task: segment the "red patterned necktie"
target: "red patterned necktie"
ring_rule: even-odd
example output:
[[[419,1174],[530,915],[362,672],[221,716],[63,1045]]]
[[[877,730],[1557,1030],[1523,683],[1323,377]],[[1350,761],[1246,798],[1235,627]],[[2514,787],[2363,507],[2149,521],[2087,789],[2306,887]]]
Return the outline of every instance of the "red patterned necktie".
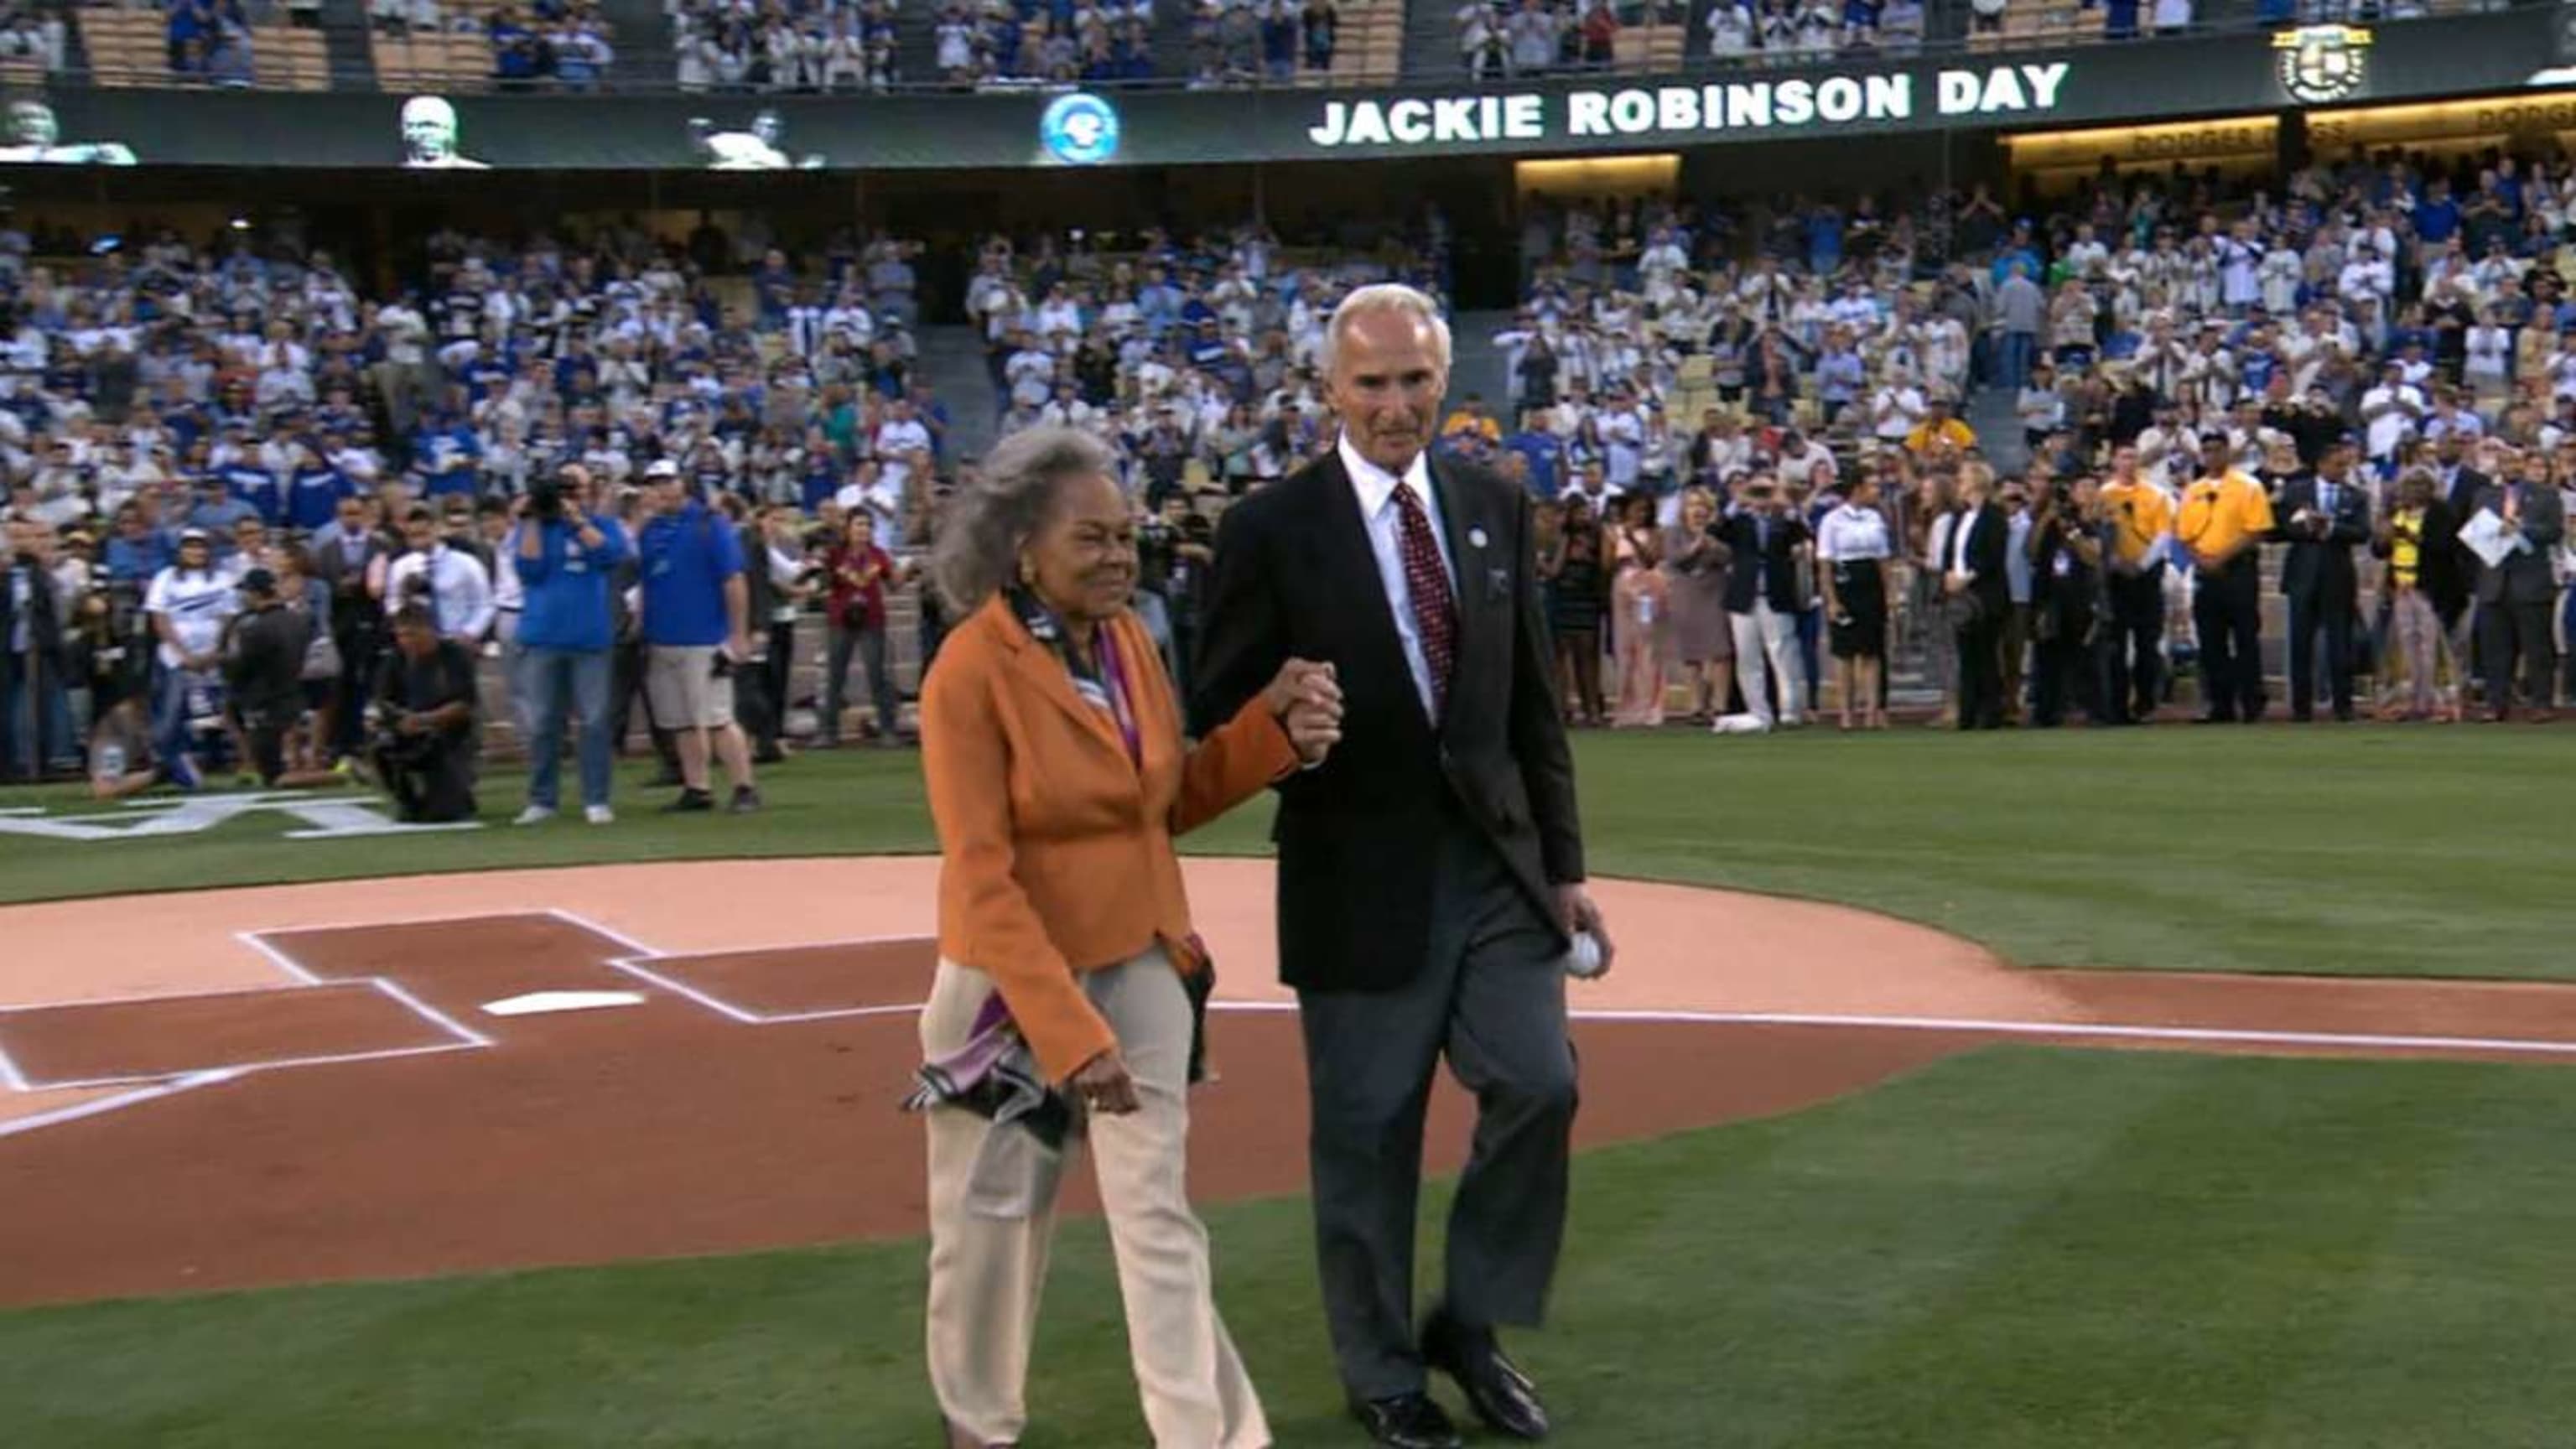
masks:
[[[1445,714],[1445,698],[1455,654],[1456,615],[1446,575],[1426,511],[1412,489],[1400,480],[1394,491],[1400,514],[1400,551],[1409,600],[1430,676],[1435,721]]]

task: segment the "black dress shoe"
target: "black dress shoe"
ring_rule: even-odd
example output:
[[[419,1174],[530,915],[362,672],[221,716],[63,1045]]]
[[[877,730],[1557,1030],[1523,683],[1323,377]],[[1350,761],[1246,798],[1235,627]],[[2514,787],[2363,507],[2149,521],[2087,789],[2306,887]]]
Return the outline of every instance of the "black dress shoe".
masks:
[[[1497,1433],[1524,1440],[1543,1440],[1550,1431],[1549,1419],[1531,1380],[1504,1355],[1491,1331],[1466,1327],[1445,1316],[1435,1316],[1424,1330],[1421,1347],[1426,1364],[1454,1378],[1480,1419]]]
[[[1353,1400],[1352,1412],[1370,1435],[1373,1442],[1388,1449],[1461,1449],[1462,1441],[1447,1413],[1426,1394],[1418,1392],[1377,1400]]]

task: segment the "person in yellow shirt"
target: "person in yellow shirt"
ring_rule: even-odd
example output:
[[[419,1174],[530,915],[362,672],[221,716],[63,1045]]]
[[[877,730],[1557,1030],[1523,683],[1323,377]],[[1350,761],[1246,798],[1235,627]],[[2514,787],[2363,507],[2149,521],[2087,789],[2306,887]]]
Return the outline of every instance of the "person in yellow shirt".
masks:
[[[2193,610],[2205,706],[2202,723],[2259,721],[2265,709],[2260,652],[2260,602],[2259,545],[2276,527],[2269,500],[2261,485],[2233,467],[2233,446],[2227,432],[2212,429],[2201,434],[2201,474],[2185,489],[2173,532],[2196,572]]]
[[[2109,611],[2102,633],[2104,646],[2103,718],[2116,724],[2139,724],[2151,719],[2161,698],[2162,644],[2165,633],[2164,578],[2172,545],[2173,505],[2163,489],[2141,473],[2138,448],[2126,444],[2113,450],[2110,479],[2099,489],[2099,507],[2108,532],[2104,562]]]
[[[1452,412],[1442,425],[1441,433],[1444,438],[1473,437],[1488,445],[1499,445],[1502,435],[1498,421],[1486,410],[1480,395],[1471,393],[1460,407]]]
[[[1935,452],[1962,453],[1978,444],[1978,436],[1971,427],[1952,415],[1950,401],[1945,397],[1935,397],[1929,402],[1927,416],[1907,433],[1903,446],[1914,459],[1923,460]]]

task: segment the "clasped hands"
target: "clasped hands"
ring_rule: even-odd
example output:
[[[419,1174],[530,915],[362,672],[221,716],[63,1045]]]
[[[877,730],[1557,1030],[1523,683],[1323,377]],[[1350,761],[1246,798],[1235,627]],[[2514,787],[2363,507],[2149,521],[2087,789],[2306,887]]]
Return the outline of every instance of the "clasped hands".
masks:
[[[1286,662],[1262,695],[1267,706],[1280,721],[1302,761],[1309,765],[1319,763],[1340,739],[1343,714],[1343,698],[1333,665],[1292,658]]]

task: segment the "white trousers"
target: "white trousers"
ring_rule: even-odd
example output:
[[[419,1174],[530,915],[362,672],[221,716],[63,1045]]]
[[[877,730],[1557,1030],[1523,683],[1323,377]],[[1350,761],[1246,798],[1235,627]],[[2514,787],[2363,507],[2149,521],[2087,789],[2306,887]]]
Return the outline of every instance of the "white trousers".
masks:
[[[1137,1113],[1089,1118],[1086,1130],[1115,1255],[1133,1368],[1156,1449],[1265,1449],[1272,1441],[1256,1392],[1215,1308],[1207,1236],[1188,1201],[1186,1187],[1186,1079],[1193,1024],[1185,987],[1160,946],[1083,980],[1086,991],[1113,1029],[1139,1094]],[[947,1419],[985,1445],[1017,1442],[1026,1424],[1025,1381],[1052,1234],[1062,1159],[1049,1158],[1023,1127],[998,1127],[965,1109],[941,1107],[928,1112],[930,1253],[926,1349],[934,1388]],[[993,987],[988,975],[943,959],[920,1023],[924,1052],[933,1058],[959,1048]]]
[[[1737,680],[1749,712],[1767,725],[1776,723],[1799,724],[1803,716],[1805,686],[1794,617],[1776,612],[1764,599],[1756,598],[1752,612],[1728,614],[1735,644]],[[1766,695],[1766,680],[1774,680],[1780,708],[1776,719],[1773,705]]]

